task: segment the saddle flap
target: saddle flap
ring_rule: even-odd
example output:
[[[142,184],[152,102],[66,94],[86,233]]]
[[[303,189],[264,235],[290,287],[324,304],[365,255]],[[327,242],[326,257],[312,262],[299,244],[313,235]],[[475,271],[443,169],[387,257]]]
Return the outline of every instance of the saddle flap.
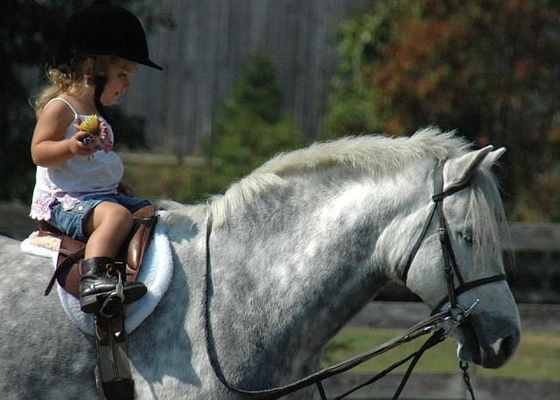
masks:
[[[151,239],[155,225],[157,221],[157,217],[145,218],[135,217],[133,226],[128,243],[126,255],[121,257],[124,261],[126,258],[126,281],[135,281],[143,261],[145,252]]]
[[[55,270],[56,278],[60,286],[75,296],[79,296],[79,285],[81,277],[79,265],[85,254],[85,242],[73,239],[63,234],[57,261],[57,269]]]

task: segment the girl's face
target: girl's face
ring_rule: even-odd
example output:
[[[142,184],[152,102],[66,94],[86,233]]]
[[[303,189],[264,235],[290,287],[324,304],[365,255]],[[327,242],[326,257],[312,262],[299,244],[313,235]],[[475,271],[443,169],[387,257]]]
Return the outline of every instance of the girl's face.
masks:
[[[117,58],[115,62],[110,62],[107,67],[106,72],[107,82],[101,97],[101,103],[106,106],[114,105],[130,86],[130,81],[137,65],[135,62],[121,58]]]

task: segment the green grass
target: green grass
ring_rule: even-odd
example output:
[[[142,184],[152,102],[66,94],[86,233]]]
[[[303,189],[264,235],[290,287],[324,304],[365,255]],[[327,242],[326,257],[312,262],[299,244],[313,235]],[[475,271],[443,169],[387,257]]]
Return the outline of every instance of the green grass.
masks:
[[[534,333],[523,333],[521,342],[516,354],[504,367],[496,370],[490,370],[477,367],[475,373],[479,375],[488,376],[533,379],[543,379],[560,381],[560,333]],[[326,367],[371,349],[398,335],[403,331],[390,329],[376,329],[361,327],[346,327],[328,344],[321,367]],[[415,373],[438,373],[459,371],[458,362],[456,355],[456,343],[449,338],[442,343],[427,351],[420,360],[415,369]],[[427,335],[409,343],[405,344],[362,364],[354,369],[353,372],[372,373],[379,372],[395,362],[418,350],[427,337]],[[396,370],[403,373],[408,363]]]

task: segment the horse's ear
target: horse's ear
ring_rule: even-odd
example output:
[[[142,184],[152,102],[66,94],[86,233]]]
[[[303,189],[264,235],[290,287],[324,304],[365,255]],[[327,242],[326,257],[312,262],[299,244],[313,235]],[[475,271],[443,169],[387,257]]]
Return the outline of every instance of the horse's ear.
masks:
[[[470,180],[473,174],[489,154],[492,154],[493,146],[489,145],[481,149],[470,152],[458,158],[450,159],[446,165],[446,177],[444,190],[447,190],[449,187],[458,186],[465,184]],[[496,157],[497,160],[503,152]],[[502,149],[496,151],[498,152]]]
[[[491,168],[497,161],[506,151],[506,148],[502,147],[489,153],[484,159],[481,165],[485,168]]]

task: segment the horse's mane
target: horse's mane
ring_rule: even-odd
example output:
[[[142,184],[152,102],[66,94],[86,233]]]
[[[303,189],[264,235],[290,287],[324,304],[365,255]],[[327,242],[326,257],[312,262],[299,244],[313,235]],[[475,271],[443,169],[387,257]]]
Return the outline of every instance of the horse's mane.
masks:
[[[367,135],[355,137],[348,137],[328,142],[316,143],[306,148],[280,154],[270,160],[239,181],[231,185],[224,195],[214,197],[211,203],[212,211],[216,224],[224,221],[230,213],[241,210],[246,206],[253,203],[261,194],[276,187],[281,187],[286,183],[285,176],[302,172],[339,166],[366,171],[373,176],[384,176],[396,171],[401,170],[422,159],[428,158],[439,159],[458,157],[466,152],[470,145],[465,139],[455,135],[455,132],[442,132],[435,128],[425,128],[408,137],[390,137],[378,135]]]
[[[222,195],[214,196],[208,205],[190,206],[187,213],[197,212],[200,216],[206,213],[209,206],[216,226],[224,223],[232,213],[240,211],[254,203],[265,192],[286,185],[288,175],[313,170],[324,169],[337,166],[367,171],[370,176],[383,176],[408,167],[419,160],[430,158],[440,160],[458,157],[469,151],[471,145],[453,132],[442,132],[434,128],[428,128],[418,131],[410,137],[392,137],[373,135],[354,137],[348,137],[333,141],[314,144],[307,148],[280,154],[270,160],[244,178],[234,184]],[[467,217],[473,221],[474,245],[475,261],[488,252],[501,252],[501,238],[507,234],[507,224],[496,178],[490,170],[480,168],[473,177],[471,186],[472,192]]]

